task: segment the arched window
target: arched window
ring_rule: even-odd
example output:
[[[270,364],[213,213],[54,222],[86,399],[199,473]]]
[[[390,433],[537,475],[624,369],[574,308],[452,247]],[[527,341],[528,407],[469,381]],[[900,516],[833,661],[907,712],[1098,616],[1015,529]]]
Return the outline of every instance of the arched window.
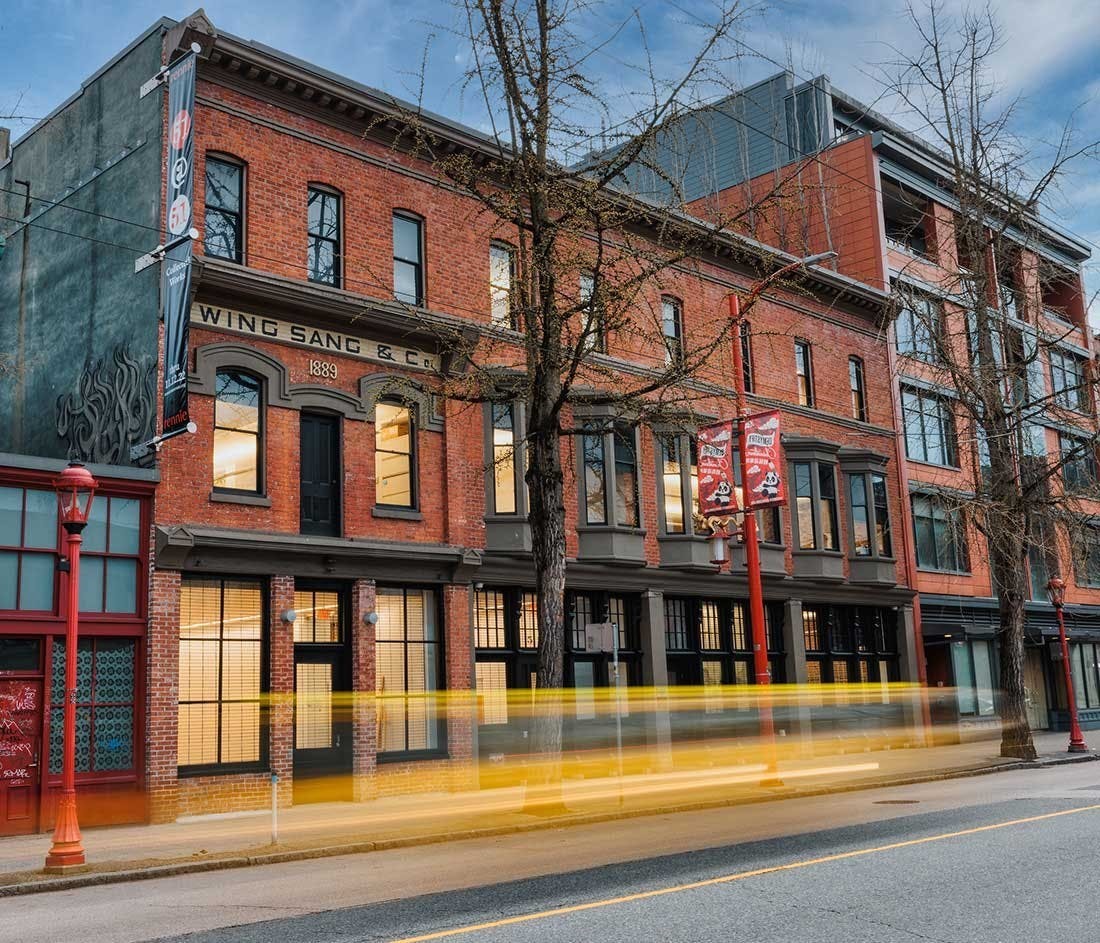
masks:
[[[213,470],[213,485],[215,490],[237,492],[262,493],[262,392],[261,381],[252,375],[233,369],[224,369],[216,373],[215,396]]]
[[[375,410],[376,448],[375,453],[376,504],[381,506],[414,509],[417,505],[416,440],[416,421],[414,408],[401,400],[383,399],[376,403]]]

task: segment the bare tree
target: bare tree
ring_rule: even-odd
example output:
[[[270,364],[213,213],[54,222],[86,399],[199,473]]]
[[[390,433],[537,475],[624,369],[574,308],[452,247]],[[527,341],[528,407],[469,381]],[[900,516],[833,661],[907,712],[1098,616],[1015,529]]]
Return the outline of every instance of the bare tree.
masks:
[[[597,5],[580,0],[461,0],[459,38],[471,51],[465,86],[482,99],[493,130],[480,149],[456,148],[416,112],[401,115],[401,146],[426,159],[477,208],[471,222],[512,247],[513,269],[510,309],[498,332],[484,331],[463,351],[464,373],[445,377],[443,395],[466,403],[511,398],[524,403],[526,468],[539,626],[538,689],[557,690],[564,682],[567,461],[575,434],[601,429],[575,413],[602,409],[640,423],[672,419],[691,426],[700,401],[712,405],[730,392],[715,382],[714,357],[729,347],[731,325],[721,315],[689,337],[670,338],[660,300],[663,290],[683,287],[702,266],[734,256],[754,268],[773,264],[731,233],[743,229],[755,208],[792,198],[787,185],[796,180],[802,163],[793,164],[750,202],[704,222],[684,213],[680,181],[665,168],[660,151],[674,135],[661,136],[686,112],[728,89],[736,45],[732,40],[743,14],[737,1],[716,3],[712,20],[684,22],[699,33],[699,46],[671,78],[662,77],[650,54],[644,23],[638,13],[610,25]],[[552,697],[535,721],[534,749],[552,764],[561,751],[561,719]],[[658,184],[652,200],[627,195],[628,183],[643,173]],[[615,58],[625,31],[634,30],[633,61]],[[624,359],[602,356],[609,346]]]
[[[1080,143],[1069,120],[1045,153],[1017,133],[1019,103],[994,82],[994,63],[1003,41],[1002,28],[987,8],[949,16],[940,2],[907,9],[917,43],[915,52],[893,50],[895,58],[879,67],[878,79],[902,104],[903,118],[940,152],[944,185],[956,203],[953,244],[933,246],[940,268],[940,301],[896,285],[899,348],[916,355],[906,372],[954,391],[961,464],[972,471],[967,488],[941,488],[937,500],[984,539],[993,590],[999,606],[1001,754],[1031,759],[1036,756],[1027,718],[1024,673],[1025,606],[1029,595],[1029,563],[1052,572],[1065,565],[1082,521],[1098,508],[1094,469],[1096,441],[1095,392],[1091,369],[1054,371],[1051,385],[1046,380],[1048,357],[1088,329],[1084,306],[1073,285],[1077,273],[1047,263],[1041,247],[1051,239],[1040,219],[1044,201],[1075,164],[1098,154],[1097,141]],[[1048,425],[1078,431],[1053,452],[1044,442]],[[952,227],[936,223],[936,233],[950,233]],[[914,410],[907,410],[907,421],[919,422]],[[927,273],[929,267],[921,261],[912,268]]]

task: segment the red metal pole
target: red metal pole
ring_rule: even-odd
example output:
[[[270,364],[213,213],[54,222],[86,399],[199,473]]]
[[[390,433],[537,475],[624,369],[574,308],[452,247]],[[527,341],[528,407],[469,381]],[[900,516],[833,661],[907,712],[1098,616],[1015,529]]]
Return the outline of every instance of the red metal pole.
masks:
[[[748,510],[749,502],[746,484],[748,480],[747,437],[745,418],[747,413],[741,333],[744,328],[738,295],[731,293],[728,297],[729,313],[733,334],[734,387],[736,395],[736,419],[742,487],[742,503],[745,509],[742,531],[745,549],[749,602],[749,612],[753,649],[755,679],[757,685],[771,685],[771,675],[769,662],[759,552],[755,514]],[[774,771],[776,767],[773,718],[769,696],[763,693],[759,700],[759,720],[761,737],[769,747],[769,769]]]
[[[62,784],[52,845],[45,862],[47,870],[63,870],[85,864],[85,856],[77,815],[75,785],[75,715],[77,688],[79,589],[79,560],[82,537],[79,532],[67,532],[67,541],[69,569],[68,578],[65,663],[65,691]]]
[[[1079,723],[1072,678],[1067,637],[1065,629],[1062,604],[1056,602],[1055,607],[1059,629],[1059,634],[1067,697],[1067,703],[1070,721],[1070,740],[1067,752],[1087,752],[1088,748],[1083,737]]]

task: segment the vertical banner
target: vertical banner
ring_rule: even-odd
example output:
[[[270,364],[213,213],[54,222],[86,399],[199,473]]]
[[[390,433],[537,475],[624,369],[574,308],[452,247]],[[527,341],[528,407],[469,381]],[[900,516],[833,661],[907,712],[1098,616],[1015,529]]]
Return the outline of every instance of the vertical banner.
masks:
[[[786,503],[785,484],[785,471],[783,467],[779,411],[769,411],[750,416],[745,419],[747,479],[747,502],[752,509]]]
[[[700,514],[705,515],[727,515],[740,510],[735,482],[735,473],[733,463],[735,459],[733,421],[724,421],[702,428],[698,434],[698,469]]]
[[[167,229],[166,245],[184,237],[193,226],[194,141],[193,130],[197,56],[191,51],[168,68],[168,138],[165,206]],[[187,378],[189,305],[192,250],[192,241],[188,237],[167,252],[163,267],[163,307],[165,347],[162,437],[168,437],[185,430],[189,421]]]

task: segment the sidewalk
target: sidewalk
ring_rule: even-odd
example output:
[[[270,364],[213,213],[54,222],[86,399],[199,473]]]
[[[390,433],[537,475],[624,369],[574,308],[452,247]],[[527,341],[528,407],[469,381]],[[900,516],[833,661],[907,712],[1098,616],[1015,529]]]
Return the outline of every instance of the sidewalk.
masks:
[[[430,794],[385,798],[366,803],[321,803],[282,809],[278,813],[279,844],[272,845],[270,811],[201,817],[165,825],[139,825],[89,829],[84,834],[88,871],[59,877],[44,876],[40,869],[51,838],[43,834],[0,839],[0,895],[227,867],[235,867],[521,831],[645,814],[664,813],[954,777],[1043,764],[1100,759],[1097,754],[1067,754],[1065,733],[1042,733],[1034,736],[1040,764],[1023,763],[997,756],[997,740],[919,749],[886,750],[782,761],[779,766],[780,785],[761,785],[762,766],[747,765],[566,782],[563,795],[569,814],[549,819],[523,812],[524,788],[518,787],[454,794]]]

